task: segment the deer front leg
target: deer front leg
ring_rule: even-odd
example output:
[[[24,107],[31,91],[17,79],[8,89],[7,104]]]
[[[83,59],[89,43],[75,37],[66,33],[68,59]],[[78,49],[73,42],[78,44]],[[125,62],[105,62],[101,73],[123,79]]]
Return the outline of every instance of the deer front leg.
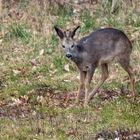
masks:
[[[80,84],[78,92],[76,98],[76,103],[80,102],[79,101],[82,90],[85,90],[85,82],[86,72],[82,71],[80,71]]]
[[[95,72],[95,68],[91,68],[93,69],[89,69],[87,72],[85,82],[85,97],[84,106],[85,108],[88,104],[88,96],[90,88],[90,84],[94,73]]]
[[[108,68],[107,64],[102,64],[101,67],[102,75],[101,80],[98,84],[89,95],[87,100],[87,104],[89,102],[92,97],[92,96],[96,95],[95,94],[104,82],[108,77],[109,73],[108,75]]]

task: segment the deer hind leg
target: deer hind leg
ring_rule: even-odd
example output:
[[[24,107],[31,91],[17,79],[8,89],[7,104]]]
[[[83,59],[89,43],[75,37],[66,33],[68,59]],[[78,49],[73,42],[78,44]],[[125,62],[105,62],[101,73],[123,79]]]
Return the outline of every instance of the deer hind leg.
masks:
[[[129,63],[129,59],[127,58],[125,59],[120,59],[119,62],[123,69],[128,73],[130,81],[132,92],[131,96],[134,97],[135,97],[136,93],[135,88],[135,79],[133,74],[133,70]]]
[[[80,98],[80,96],[82,92],[85,88],[85,82],[86,72],[80,71],[80,84],[78,92],[76,98],[76,103],[78,103]]]
[[[90,100],[95,94],[102,85],[106,79],[107,79],[109,74],[108,71],[108,65],[106,64],[102,64],[101,66],[101,70],[102,74],[101,79],[99,83],[97,85],[91,92],[88,97],[87,102],[87,104]]]

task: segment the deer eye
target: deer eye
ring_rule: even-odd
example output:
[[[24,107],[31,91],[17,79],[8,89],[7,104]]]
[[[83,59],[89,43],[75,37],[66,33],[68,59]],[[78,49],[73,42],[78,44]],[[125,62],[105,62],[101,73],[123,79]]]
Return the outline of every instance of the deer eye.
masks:
[[[66,46],[62,45],[63,48],[66,48],[64,47]]]
[[[74,47],[74,43],[71,47],[72,49]]]

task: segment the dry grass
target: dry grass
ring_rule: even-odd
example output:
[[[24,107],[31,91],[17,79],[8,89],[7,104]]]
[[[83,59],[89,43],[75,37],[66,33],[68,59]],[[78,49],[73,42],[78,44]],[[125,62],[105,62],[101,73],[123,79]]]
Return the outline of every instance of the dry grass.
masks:
[[[36,1],[30,1],[26,0],[15,3],[9,3],[7,7],[5,3],[2,8],[0,30],[0,105],[0,109],[5,105],[6,107],[14,103],[17,105],[13,106],[20,112],[25,111],[22,117],[20,118],[16,116],[11,118],[11,114],[7,115],[7,117],[3,117],[0,112],[1,117],[0,120],[0,136],[2,140],[31,139],[36,139],[40,140],[49,139],[93,139],[96,132],[105,129],[112,129],[114,130],[121,127],[135,128],[140,129],[139,120],[140,113],[139,106],[139,96],[136,103],[133,103],[125,97],[120,97],[117,99],[110,101],[103,101],[98,97],[93,100],[90,107],[87,109],[83,109],[82,103],[73,108],[73,99],[67,106],[62,106],[58,103],[59,99],[51,101],[50,95],[46,95],[53,89],[56,95],[58,93],[64,93],[64,97],[68,91],[70,92],[76,91],[78,87],[78,71],[73,63],[68,61],[64,56],[59,46],[59,41],[54,31],[53,26],[56,24],[63,28],[72,28],[77,25],[81,25],[81,30],[76,37],[79,38],[98,28],[110,26],[121,29],[133,40],[133,50],[131,64],[133,66],[137,83],[136,87],[138,95],[140,92],[140,63],[139,61],[140,57],[139,53],[140,49],[139,31],[140,23],[139,13],[135,12],[130,9],[125,10],[121,9],[116,15],[112,15],[109,10],[110,6],[104,8],[97,4],[94,8],[90,6],[90,11],[86,10],[78,11],[81,9],[78,5],[76,10],[71,7],[64,7],[60,9],[57,7],[48,6],[47,3],[41,4]],[[129,87],[129,83],[127,75],[117,64],[110,64],[110,77],[104,85],[103,84],[102,90],[114,90],[118,91],[124,85],[125,88]],[[100,69],[97,70],[93,79],[93,86],[98,82],[100,75]],[[43,85],[50,87],[49,91],[43,90],[39,91],[35,90]],[[22,99],[23,107],[21,110],[19,103]],[[61,98],[59,102],[64,102]],[[24,117],[26,113],[28,117]]]

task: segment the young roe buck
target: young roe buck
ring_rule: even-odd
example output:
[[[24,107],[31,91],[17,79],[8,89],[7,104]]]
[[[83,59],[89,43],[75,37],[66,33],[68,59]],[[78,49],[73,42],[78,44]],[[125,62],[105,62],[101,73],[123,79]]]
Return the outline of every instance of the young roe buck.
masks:
[[[126,35],[121,31],[117,29],[111,28],[100,29],[83,38],[79,41],[75,43],[74,37],[76,30],[81,26],[79,26],[72,31],[63,31],[59,28],[55,26],[55,30],[61,41],[62,47],[64,50],[66,57],[70,59],[75,62],[80,71],[80,87],[78,93],[77,92],[76,102],[78,102],[80,97],[80,94],[84,88],[85,90],[85,97],[84,106],[86,106],[90,100],[108,77],[109,74],[108,69],[108,63],[114,59],[118,60],[117,61],[128,74],[130,79],[131,84],[132,92],[131,96],[134,97],[135,95],[135,82],[132,70],[132,68],[129,63],[130,61],[130,55],[132,50],[132,46],[130,41]],[[102,76],[100,81],[95,88],[91,91],[89,90],[90,88],[90,84],[94,73],[97,66],[101,66]]]

